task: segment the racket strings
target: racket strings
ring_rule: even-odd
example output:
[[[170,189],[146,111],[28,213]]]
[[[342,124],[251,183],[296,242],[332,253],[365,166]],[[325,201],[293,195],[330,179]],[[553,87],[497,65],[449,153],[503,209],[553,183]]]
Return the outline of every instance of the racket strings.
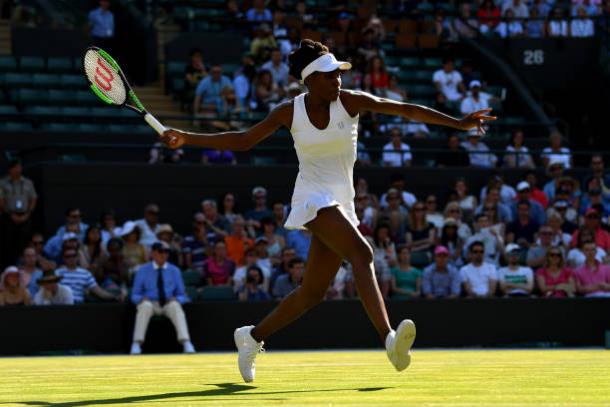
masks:
[[[86,75],[91,84],[97,88],[97,90],[110,99],[114,103],[119,105],[124,103],[127,97],[125,86],[119,72],[98,52],[94,50],[88,50],[84,58],[84,66]]]

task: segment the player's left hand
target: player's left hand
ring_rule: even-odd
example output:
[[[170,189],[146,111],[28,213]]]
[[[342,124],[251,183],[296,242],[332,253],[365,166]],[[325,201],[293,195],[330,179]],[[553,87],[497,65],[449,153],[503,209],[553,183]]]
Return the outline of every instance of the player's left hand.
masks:
[[[492,108],[487,108],[469,114],[460,120],[458,126],[459,130],[468,131],[474,128],[477,128],[479,136],[485,134],[485,131],[483,127],[486,121],[490,121],[498,119],[497,117],[488,115],[488,113],[492,111]]]

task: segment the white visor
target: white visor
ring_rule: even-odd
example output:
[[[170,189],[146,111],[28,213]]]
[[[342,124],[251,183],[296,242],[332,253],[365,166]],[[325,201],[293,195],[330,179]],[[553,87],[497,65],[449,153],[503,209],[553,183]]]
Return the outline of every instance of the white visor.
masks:
[[[310,75],[315,72],[331,72],[337,70],[335,69],[348,70],[352,68],[351,63],[343,61],[337,61],[335,57],[332,53],[328,53],[319,57],[307,65],[301,72],[301,83]]]

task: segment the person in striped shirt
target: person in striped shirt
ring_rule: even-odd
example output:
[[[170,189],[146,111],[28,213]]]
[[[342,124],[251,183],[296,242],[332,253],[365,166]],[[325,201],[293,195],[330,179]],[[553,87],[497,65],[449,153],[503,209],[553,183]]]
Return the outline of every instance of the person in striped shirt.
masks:
[[[75,304],[83,303],[87,293],[91,292],[102,299],[119,301],[120,297],[109,292],[99,287],[92,273],[87,270],[77,266],[77,252],[73,249],[65,249],[63,253],[64,266],[55,271],[55,275],[62,277],[62,284],[71,288],[73,295]]]

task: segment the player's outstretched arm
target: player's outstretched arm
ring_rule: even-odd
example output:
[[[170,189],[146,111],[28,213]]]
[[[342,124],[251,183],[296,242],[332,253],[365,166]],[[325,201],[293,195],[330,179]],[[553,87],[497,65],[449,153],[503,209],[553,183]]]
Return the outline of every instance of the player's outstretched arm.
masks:
[[[283,126],[290,128],[292,119],[292,102],[286,102],[276,107],[266,118],[249,129],[244,131],[213,133],[212,134],[187,132],[176,129],[169,129],[160,136],[161,141],[171,148],[176,149],[185,145],[189,145],[221,150],[240,151],[248,150]]]
[[[433,109],[419,105],[400,102],[375,96],[365,92],[355,91],[342,91],[342,96],[347,103],[346,108],[352,113],[358,113],[364,111],[369,111],[389,115],[403,116],[407,119],[429,124],[446,126],[460,130],[467,131],[473,128],[477,128],[480,133],[484,134],[483,126],[486,121],[495,120],[496,116],[489,116],[488,114],[492,109],[490,108],[477,111],[458,119]]]

